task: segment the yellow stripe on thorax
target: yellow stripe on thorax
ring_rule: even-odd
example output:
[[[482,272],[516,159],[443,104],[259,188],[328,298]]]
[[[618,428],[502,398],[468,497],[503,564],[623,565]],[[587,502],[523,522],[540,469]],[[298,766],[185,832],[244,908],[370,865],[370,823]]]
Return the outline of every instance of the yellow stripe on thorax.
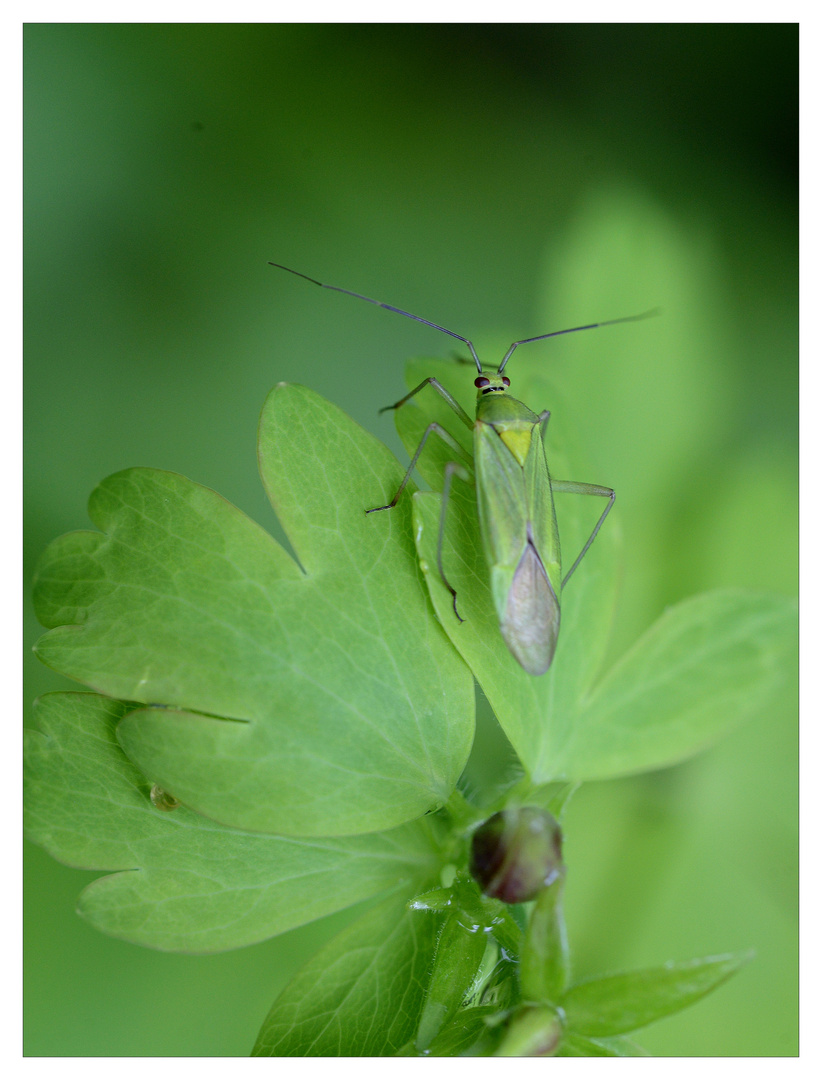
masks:
[[[503,430],[499,432],[500,437],[506,446],[523,468],[530,448],[533,428],[529,426],[526,428]]]

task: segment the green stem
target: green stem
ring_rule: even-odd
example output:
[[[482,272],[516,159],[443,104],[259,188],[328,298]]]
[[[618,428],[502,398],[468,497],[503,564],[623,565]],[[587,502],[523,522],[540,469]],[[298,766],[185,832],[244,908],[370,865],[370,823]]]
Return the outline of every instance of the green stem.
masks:
[[[564,874],[561,874],[553,884],[541,891],[535,902],[526,932],[522,955],[520,973],[523,1001],[546,1003],[557,1002],[567,984],[569,971],[568,945],[562,905]]]
[[[456,829],[461,831],[478,820],[483,816],[483,812],[464,797],[457,787],[455,787],[443,808],[451,818]]]

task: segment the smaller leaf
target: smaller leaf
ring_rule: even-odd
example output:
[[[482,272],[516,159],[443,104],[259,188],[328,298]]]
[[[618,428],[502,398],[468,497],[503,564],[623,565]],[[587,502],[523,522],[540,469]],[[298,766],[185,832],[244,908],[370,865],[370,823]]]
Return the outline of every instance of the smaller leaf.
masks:
[[[570,783],[552,782],[534,785],[527,777],[521,782],[519,787],[514,788],[507,796],[509,805],[516,800],[522,805],[535,806],[547,811],[555,817],[561,825],[568,806],[580,786],[578,782]]]
[[[437,920],[406,909],[405,897],[396,893],[339,933],[297,973],[275,1002],[260,1031],[252,1056],[379,1056],[405,1053],[415,1032],[424,1002],[427,977],[436,938]]]
[[[464,871],[458,871],[451,886],[438,888],[419,894],[408,902],[409,910],[421,912],[445,913],[448,918],[455,917],[466,932],[476,936],[483,936],[490,942],[495,942],[503,951],[504,962],[517,962],[522,950],[523,931],[512,913],[515,907],[481,894],[477,882]],[[481,970],[475,969],[480,983],[484,982]],[[489,960],[489,951],[486,947],[483,965]],[[470,950],[472,955],[477,949],[471,945]],[[495,947],[495,964],[498,952]]]
[[[583,980],[570,988],[562,1001],[569,1031],[577,1035],[597,1037],[616,1035],[635,1030],[690,1006],[719,986],[751,959],[752,953],[726,955],[677,963],[670,963],[660,967]]]
[[[648,1056],[647,1052],[625,1036],[616,1036],[599,1039],[593,1039],[573,1034],[566,1034],[557,1055],[559,1057],[643,1057]]]
[[[503,950],[498,949],[491,938],[475,985],[477,992],[472,991],[466,1002],[466,1008],[481,1005],[495,1008],[500,1015],[515,1007],[521,998],[519,974],[519,964],[507,957]],[[495,956],[499,958],[489,972],[487,966]]]
[[[486,936],[477,926],[467,926],[461,917],[459,911],[452,911],[446,916],[437,943],[435,957],[415,1044],[419,1050],[425,1050],[442,1028],[455,1015],[467,996],[481,964],[486,947]]]
[[[655,769],[677,763],[705,748],[738,724],[767,710],[796,677],[797,614],[795,601],[787,597],[736,590],[717,590],[692,597],[668,609],[605,676],[588,698],[582,701],[570,739],[553,763],[555,775],[577,780],[601,779]]]
[[[461,1010],[443,1029],[425,1052],[425,1056],[446,1057],[473,1056],[487,1056],[492,1052],[502,1033],[502,1028],[493,1022],[503,1015],[497,1006],[482,1005]]]
[[[451,888],[439,887],[419,894],[407,902],[409,910],[442,913],[453,905],[453,892]]]
[[[485,896],[481,893],[477,882],[464,871],[459,871],[456,876],[451,891],[454,906],[459,912],[463,923],[475,929],[480,929],[486,934],[491,934],[505,952],[509,958],[518,958],[522,948],[522,931],[512,914],[513,906]]]

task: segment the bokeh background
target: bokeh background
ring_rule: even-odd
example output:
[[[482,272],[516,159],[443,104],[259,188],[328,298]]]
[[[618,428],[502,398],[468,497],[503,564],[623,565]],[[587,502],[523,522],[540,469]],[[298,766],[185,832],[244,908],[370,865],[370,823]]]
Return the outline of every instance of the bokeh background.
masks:
[[[513,339],[662,305],[655,321],[562,339],[527,360],[550,362],[559,397],[547,405],[578,448],[576,478],[613,485],[626,551],[614,656],[670,603],[702,589],[728,585],[795,593],[797,498],[797,26],[781,25],[41,25],[25,29],[26,697],[74,685],[39,665],[29,651],[39,632],[30,604],[30,577],[43,546],[64,531],[87,527],[86,496],[105,475],[133,464],[174,469],[219,491],[268,528],[278,529],[255,472],[255,426],[266,392],[277,380],[299,381],[324,393],[403,454],[389,422],[375,413],[401,393],[404,357],[451,352],[451,340],[417,324],[301,282],[265,265],[269,258],[416,312],[470,336],[493,357]],[[641,1034],[639,1042],[658,1055],[791,1055],[796,1053],[796,705],[792,696],[692,762],[660,773],[582,788],[567,819],[568,919],[579,974],[754,947],[756,962],[702,1004]],[[74,916],[74,897],[96,874],[63,867],[29,844],[26,865],[25,1052],[30,1055],[246,1055],[278,988],[350,913],[237,952],[207,957],[164,955],[102,937]],[[489,771],[500,742],[484,713],[474,776]]]

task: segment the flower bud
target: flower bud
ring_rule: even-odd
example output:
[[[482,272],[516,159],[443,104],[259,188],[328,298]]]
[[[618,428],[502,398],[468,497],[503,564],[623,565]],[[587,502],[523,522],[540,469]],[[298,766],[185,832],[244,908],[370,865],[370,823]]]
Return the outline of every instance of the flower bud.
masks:
[[[562,1016],[552,1007],[547,1005],[530,1005],[522,1008],[513,1016],[501,1043],[495,1052],[495,1056],[516,1057],[534,1057],[553,1056],[559,1048],[563,1034]]]
[[[485,895],[513,904],[533,900],[542,889],[553,883],[563,870],[561,829],[555,818],[548,812],[534,806],[497,812],[476,830],[472,840],[470,871]]]

